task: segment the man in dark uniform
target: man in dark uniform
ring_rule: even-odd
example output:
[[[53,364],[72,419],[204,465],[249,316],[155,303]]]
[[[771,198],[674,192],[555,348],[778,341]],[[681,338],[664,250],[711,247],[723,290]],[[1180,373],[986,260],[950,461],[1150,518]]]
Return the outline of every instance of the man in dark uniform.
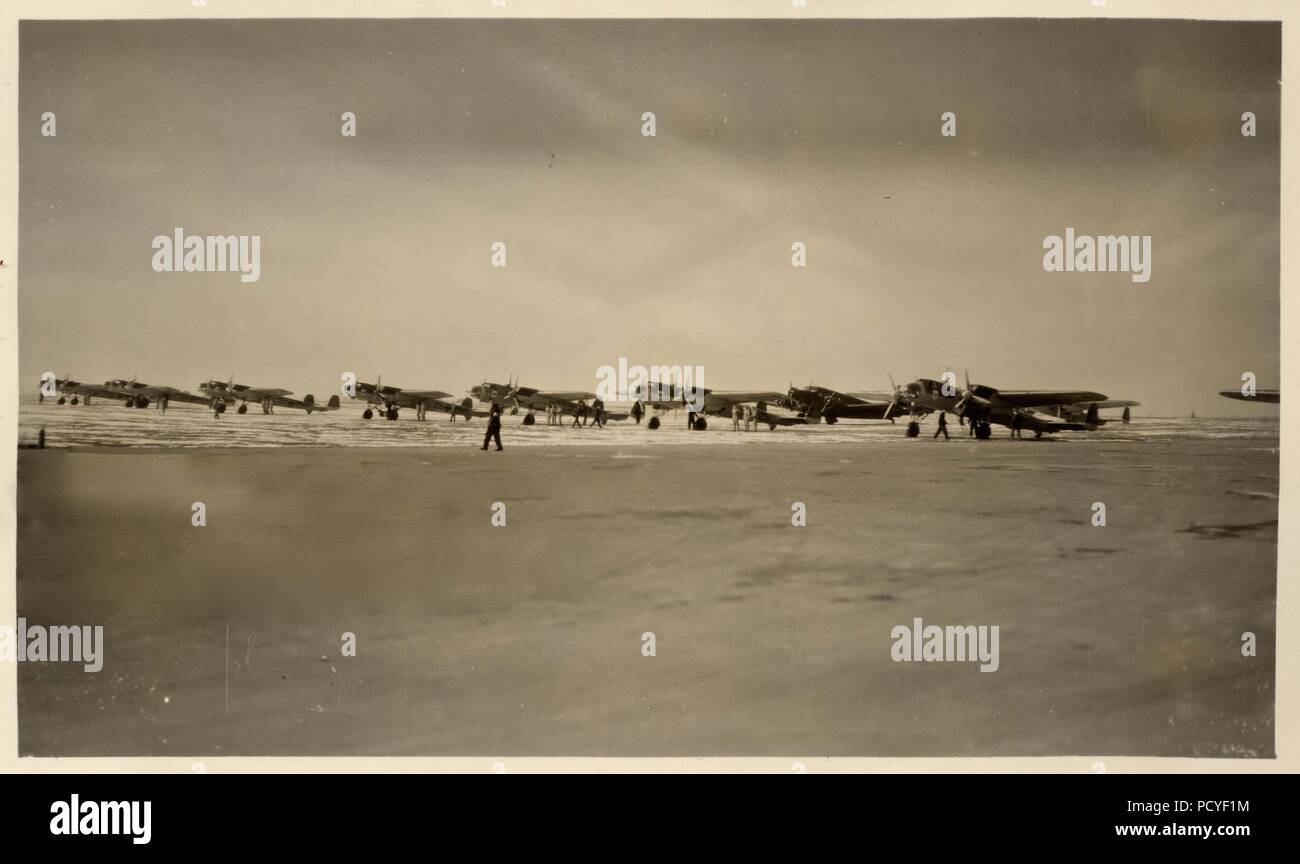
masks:
[[[933,437],[937,439],[941,433],[946,440],[950,440],[946,422],[946,415],[944,412],[940,412],[940,414],[936,431]]]
[[[485,452],[488,448],[489,441],[495,440],[497,452],[503,450],[500,434],[501,423],[500,410],[495,404],[492,409],[483,444],[481,448]]]

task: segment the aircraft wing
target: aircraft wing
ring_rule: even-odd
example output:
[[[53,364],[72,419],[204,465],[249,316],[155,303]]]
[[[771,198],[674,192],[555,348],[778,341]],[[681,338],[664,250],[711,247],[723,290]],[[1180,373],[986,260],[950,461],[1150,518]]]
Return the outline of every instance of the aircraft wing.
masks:
[[[70,382],[58,389],[62,392],[98,398],[123,399],[124,395],[122,391],[102,386],[76,383]]]
[[[568,392],[560,391],[542,391],[531,394],[533,397],[542,399],[546,401],[572,403],[572,402],[593,400],[598,397],[594,393],[577,391]]]
[[[833,407],[830,412],[840,419],[884,419],[886,410],[890,407],[888,402],[880,403],[856,402]],[[895,414],[906,412],[900,412],[896,408]]]
[[[211,405],[211,400],[209,397],[169,388],[169,392],[165,394],[169,402],[181,402],[204,405]]]
[[[786,394],[770,391],[708,391],[706,397],[707,403],[722,402],[728,405],[762,402],[769,402],[773,404],[778,404],[786,401]]]
[[[894,394],[883,392],[855,392],[840,395],[850,397],[860,402],[869,403],[881,402],[887,404],[894,400]]]
[[[402,390],[394,394],[384,394],[384,398],[403,407],[415,407],[422,402],[426,408],[431,407],[433,403],[452,395],[444,391],[432,390],[417,391],[413,390]]]
[[[1218,394],[1227,398],[1248,402],[1275,403],[1280,403],[1280,391],[1276,390],[1258,390],[1254,396],[1246,396],[1238,390],[1229,390],[1227,391],[1222,391]]]
[[[773,414],[768,412],[763,412],[756,417],[756,422],[773,426],[814,425],[820,422],[820,418],[814,418]]]
[[[167,386],[148,386],[130,391],[137,395],[142,395],[151,401],[166,398],[168,402],[179,402],[206,405],[211,405],[212,399],[205,395],[198,395]]]
[[[273,400],[278,398],[292,396],[292,391],[276,388],[243,387],[232,390],[232,395],[241,400],[249,402],[259,402],[269,398]]]
[[[1103,402],[1108,398],[1103,394],[1087,391],[1064,391],[996,390],[996,397],[1002,404],[1013,407],[1030,408],[1049,405]]]

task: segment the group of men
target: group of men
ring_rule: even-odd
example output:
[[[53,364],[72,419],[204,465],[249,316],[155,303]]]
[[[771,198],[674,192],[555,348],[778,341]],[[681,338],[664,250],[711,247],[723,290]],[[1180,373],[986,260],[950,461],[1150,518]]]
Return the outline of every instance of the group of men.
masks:
[[[595,399],[590,406],[580,401],[575,403],[572,412],[572,427],[585,427],[589,418],[594,428],[603,428],[606,422],[603,400]],[[495,441],[497,451],[502,450],[500,435],[501,423],[501,406],[494,404],[491,410],[483,444],[480,449],[487,450],[490,442]],[[548,403],[545,409],[547,424],[552,426],[563,425],[564,409],[559,403]]]
[[[580,401],[574,404],[571,415],[572,419],[571,425],[575,427],[586,426],[588,421],[597,428],[603,428],[606,422],[603,400],[595,399],[590,406]],[[545,409],[547,425],[564,425],[565,408],[557,403],[549,403]]]
[[[1013,411],[1011,425],[1011,438],[1023,438],[1023,420],[1019,409]],[[946,413],[940,411],[936,430],[933,436],[936,440],[942,434],[946,441],[950,439],[946,419]],[[967,427],[969,437],[976,437],[975,422],[967,423],[964,415],[959,415],[959,425]]]
[[[743,423],[743,431],[757,430],[759,425],[758,420],[757,410],[755,406],[738,404],[733,406],[733,430],[740,431]]]

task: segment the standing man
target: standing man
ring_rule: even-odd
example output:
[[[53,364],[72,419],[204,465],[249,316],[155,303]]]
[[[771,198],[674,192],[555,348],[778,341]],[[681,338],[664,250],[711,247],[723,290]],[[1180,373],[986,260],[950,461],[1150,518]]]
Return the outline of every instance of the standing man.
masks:
[[[481,449],[485,451],[488,450],[489,441],[495,440],[497,452],[503,449],[500,435],[501,421],[500,410],[498,406],[494,405],[492,409],[483,444]]]
[[[941,433],[946,440],[950,440],[950,438],[946,422],[946,412],[940,412],[937,428],[933,438],[937,439]]]

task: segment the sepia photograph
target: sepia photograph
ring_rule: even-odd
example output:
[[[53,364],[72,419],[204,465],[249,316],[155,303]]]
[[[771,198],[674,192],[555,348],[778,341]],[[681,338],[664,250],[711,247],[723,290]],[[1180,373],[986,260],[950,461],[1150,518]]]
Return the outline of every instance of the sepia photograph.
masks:
[[[1275,759],[1282,347],[1282,22],[1160,18],[799,18],[510,18],[486,2],[475,18],[218,18],[18,20],[17,25],[17,242],[6,277],[16,284],[16,614],[0,626],[0,653],[16,664],[17,757],[467,757],[503,773],[522,758],[770,757],[796,773],[823,757],[1085,757],[1174,757],[1243,763]]]

